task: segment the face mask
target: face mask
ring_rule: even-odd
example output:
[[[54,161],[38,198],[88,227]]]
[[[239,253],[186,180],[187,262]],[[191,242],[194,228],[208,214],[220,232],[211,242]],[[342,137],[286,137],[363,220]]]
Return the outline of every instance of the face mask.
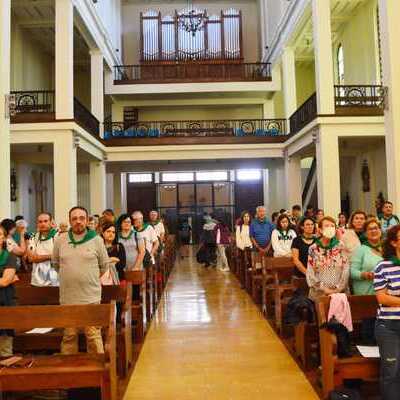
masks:
[[[331,239],[335,236],[336,232],[336,228],[334,227],[328,227],[323,229],[322,233],[324,237]]]

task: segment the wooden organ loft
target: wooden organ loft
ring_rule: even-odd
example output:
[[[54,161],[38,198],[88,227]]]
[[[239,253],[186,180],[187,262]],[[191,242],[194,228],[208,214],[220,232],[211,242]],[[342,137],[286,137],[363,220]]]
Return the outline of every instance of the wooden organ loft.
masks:
[[[217,15],[208,15],[206,10],[194,10],[195,15],[205,14],[203,28],[194,32],[188,32],[179,25],[182,14],[188,13],[190,9],[185,9],[179,12],[175,10],[173,15],[162,15],[160,11],[151,10],[140,13],[140,65],[124,65],[116,66],[114,78],[116,84],[152,83],[195,82],[249,81],[266,81],[271,80],[270,64],[256,62],[250,63],[244,62],[243,53],[243,24],[241,11],[232,8],[222,11]]]

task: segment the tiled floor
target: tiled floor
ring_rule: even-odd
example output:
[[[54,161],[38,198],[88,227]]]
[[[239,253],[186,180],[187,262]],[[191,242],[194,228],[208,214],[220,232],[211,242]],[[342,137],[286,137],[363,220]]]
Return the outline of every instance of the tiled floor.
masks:
[[[283,345],[249,298],[240,288],[233,275],[211,269],[207,270],[195,263],[194,258],[187,258],[177,263],[155,317],[125,395],[125,400],[190,400],[194,399],[221,400],[235,399],[258,400],[272,399],[287,400],[310,400],[318,398],[308,381],[287,352]]]

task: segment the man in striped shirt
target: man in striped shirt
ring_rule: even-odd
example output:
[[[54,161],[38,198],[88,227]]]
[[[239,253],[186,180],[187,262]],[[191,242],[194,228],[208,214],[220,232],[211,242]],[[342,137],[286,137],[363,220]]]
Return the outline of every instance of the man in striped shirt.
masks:
[[[379,347],[381,359],[381,387],[382,395],[384,400],[398,400],[400,395],[400,225],[396,225],[389,229],[387,233],[387,237],[384,243],[383,254],[384,261],[381,262],[376,266],[374,276],[374,287],[379,305],[378,314],[376,324],[376,337]]]

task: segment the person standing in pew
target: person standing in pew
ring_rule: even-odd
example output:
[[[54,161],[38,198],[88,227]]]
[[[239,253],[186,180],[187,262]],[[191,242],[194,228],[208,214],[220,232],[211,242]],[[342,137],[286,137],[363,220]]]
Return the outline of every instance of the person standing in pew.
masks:
[[[59,235],[55,241],[52,259],[53,265],[59,270],[60,294],[60,305],[95,304],[101,303],[101,286],[100,277],[108,270],[110,262],[103,240],[95,231],[87,229],[88,219],[88,212],[84,207],[76,206],[69,211],[69,220],[71,228],[67,233]],[[87,352],[92,353],[104,353],[100,327],[83,327],[87,343]],[[62,354],[74,354],[78,352],[78,331],[74,328],[65,328],[61,348]]]
[[[364,225],[364,230],[366,235],[366,239],[363,244],[356,249],[351,261],[351,273],[353,293],[355,295],[372,295],[375,293],[373,285],[375,266],[382,261],[382,241],[381,243],[382,234],[380,222],[375,218],[369,218]]]
[[[31,284],[34,286],[57,286],[59,285],[57,272],[51,264],[51,259],[54,245],[54,241],[58,234],[57,230],[51,227],[52,217],[50,213],[43,212],[37,216],[37,232],[29,241],[27,254],[29,262],[32,262],[32,271]]]
[[[386,238],[383,245],[383,260],[376,267],[374,273],[374,288],[379,306],[375,329],[375,333],[379,348],[381,360],[380,361],[381,374],[380,379],[382,400],[398,400],[400,395],[400,224],[390,228],[386,233]]]
[[[250,235],[253,246],[254,254],[254,262],[257,269],[262,269],[264,261],[271,249],[271,237],[274,227],[272,223],[266,218],[266,208],[263,206],[258,206],[256,209],[256,217],[252,221],[250,227]]]
[[[319,297],[337,293],[348,292],[349,274],[349,261],[344,251],[343,244],[336,238],[336,221],[331,216],[324,216],[318,224],[321,235],[309,249],[309,253],[306,276],[308,285],[310,289],[309,294],[309,298],[315,302]]]
[[[4,228],[0,225],[0,306],[15,306],[15,289],[13,284],[18,280],[16,275],[17,267],[17,260],[16,256],[7,250],[7,234]],[[0,329],[0,357],[8,357],[13,355],[13,331]]]

